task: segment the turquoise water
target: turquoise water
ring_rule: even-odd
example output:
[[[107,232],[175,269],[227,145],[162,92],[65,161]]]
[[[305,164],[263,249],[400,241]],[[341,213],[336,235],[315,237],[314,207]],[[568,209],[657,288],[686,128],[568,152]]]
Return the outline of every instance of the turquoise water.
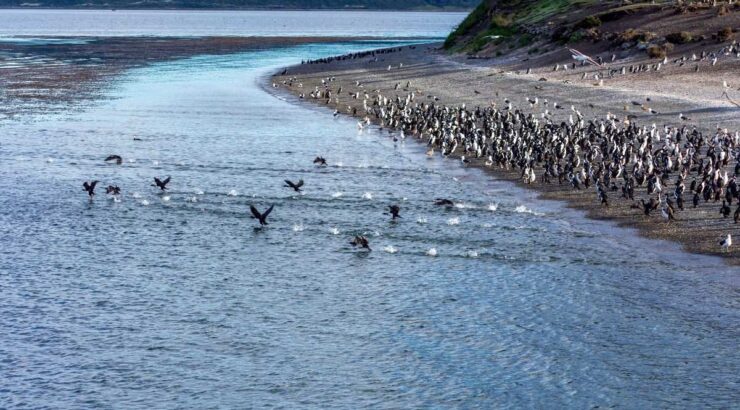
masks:
[[[737,271],[714,258],[684,254],[673,244],[646,240],[603,222],[585,220],[581,214],[446,159],[425,157],[423,146],[409,140],[396,142],[374,128],[358,132],[353,119],[332,116],[330,111],[269,94],[263,87],[264,77],[278,67],[300,60],[366,48],[366,44],[345,43],[302,47],[218,57],[200,57],[131,71],[110,90],[110,98],[83,111],[3,123],[0,132],[0,357],[0,407],[57,408],[119,407],[130,408],[498,408],[591,408],[595,407],[662,408],[734,407],[738,401],[740,322]],[[121,203],[107,199],[100,187],[92,204],[81,189],[82,180],[119,184],[123,191]],[[263,209],[274,203],[269,227],[259,230],[249,215],[249,203]],[[373,252],[355,252],[347,242],[359,232],[369,237]],[[172,176],[169,193],[161,194],[149,185],[154,177]],[[283,179],[306,180],[302,196],[283,187]],[[388,204],[400,204],[402,219],[394,224],[383,212]],[[435,197],[453,198],[459,205],[449,210],[432,205]],[[104,164],[102,159],[115,152],[125,159],[121,166]],[[317,169],[311,160],[322,154],[331,166]]]

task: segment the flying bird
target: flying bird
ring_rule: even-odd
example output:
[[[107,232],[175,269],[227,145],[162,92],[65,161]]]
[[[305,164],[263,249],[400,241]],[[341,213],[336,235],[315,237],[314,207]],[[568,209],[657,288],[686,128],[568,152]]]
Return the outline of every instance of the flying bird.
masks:
[[[170,182],[171,177],[169,175],[164,181],[160,180],[159,178],[155,177],[154,178],[155,183],[151,185],[160,188],[161,191],[165,191],[167,189],[166,185]]]
[[[370,251],[372,250],[369,245],[369,241],[368,240],[365,236],[361,235],[356,235],[350,243],[353,247],[358,247],[366,249]]]
[[[286,183],[285,187],[287,187],[291,188],[295,191],[297,192],[301,192],[300,188],[304,185],[304,181],[302,179],[297,182],[298,183],[293,183],[292,181],[288,180],[284,180],[285,184]]]
[[[264,213],[260,213],[253,205],[250,205],[250,209],[252,214],[252,218],[258,220],[261,226],[264,226],[268,225],[267,220],[266,220],[269,214],[270,214],[274,207],[274,205],[271,205]]]
[[[95,194],[94,191],[96,186],[99,181],[95,180],[94,181],[88,182],[87,181],[83,183],[83,188],[88,194],[91,200]]]
[[[392,217],[392,220],[395,220],[396,218],[400,218],[400,214],[399,216],[400,210],[400,206],[396,205],[389,205],[388,208],[389,210],[388,215],[389,213]]]

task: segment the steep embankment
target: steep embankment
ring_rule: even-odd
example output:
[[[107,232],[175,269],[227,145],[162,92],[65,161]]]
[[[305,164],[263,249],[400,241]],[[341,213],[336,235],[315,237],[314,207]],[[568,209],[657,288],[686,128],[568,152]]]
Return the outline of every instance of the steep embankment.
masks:
[[[608,52],[619,53],[621,57],[636,55],[657,57],[689,51],[701,43],[714,42],[724,42],[732,39],[740,28],[740,3],[727,1],[650,1],[632,2],[621,0],[484,0],[450,35],[445,43],[445,49],[483,58],[504,57],[515,55],[520,59],[540,60],[549,58],[551,52],[563,50],[564,46],[587,50],[592,53]]]

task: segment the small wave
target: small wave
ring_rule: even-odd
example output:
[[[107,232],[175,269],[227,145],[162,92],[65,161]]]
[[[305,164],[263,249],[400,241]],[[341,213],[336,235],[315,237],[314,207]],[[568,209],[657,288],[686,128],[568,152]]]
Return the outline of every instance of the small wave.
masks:
[[[114,203],[119,203],[123,200],[120,197],[116,196],[112,196],[111,198]]]
[[[539,216],[544,215],[541,213],[539,213],[532,210],[528,208],[524,205],[518,205],[514,210],[515,212],[520,213],[527,213]]]
[[[487,228],[492,228],[493,226],[493,224],[489,223],[484,223],[482,226],[482,227]]]
[[[233,197],[238,196],[238,192],[235,190],[234,189],[230,190],[227,194],[228,196],[232,196]]]
[[[135,163],[138,161],[134,158],[129,158],[128,161],[130,163]]]
[[[46,161],[48,163],[53,163],[54,161],[54,159],[52,158],[47,158]]]
[[[336,192],[332,194],[332,198],[338,198],[343,196],[343,193],[341,192]]]
[[[164,196],[161,198],[163,202],[167,202],[170,201],[171,197],[169,196]]]
[[[147,206],[151,203],[147,200],[145,199],[141,201],[140,200],[140,204],[146,206]]]
[[[340,230],[338,228],[334,227],[333,227],[329,229],[329,232],[334,235],[338,235],[340,234]]]
[[[490,212],[495,212],[498,208],[498,203],[492,203],[487,206],[487,210],[492,211]]]
[[[194,192],[195,195],[204,195],[204,191],[199,189],[196,189]]]
[[[426,253],[427,256],[437,257],[438,253],[436,249],[437,248],[430,248]]]
[[[154,160],[153,162],[152,160],[152,165],[156,166],[160,165],[160,162],[156,160]]]
[[[454,217],[447,220],[447,224],[452,226],[453,225],[458,225],[460,224],[460,220],[458,217]]]
[[[383,248],[384,251],[388,253],[393,254],[398,252],[398,249],[392,246],[393,245],[388,245]]]
[[[339,161],[341,162],[337,162],[335,165],[338,167],[343,167],[343,162]]]
[[[476,207],[475,205],[462,203],[455,203],[454,206],[455,208],[460,209],[475,209]]]
[[[133,191],[132,196],[134,199],[138,199],[142,197],[140,193],[136,192],[134,192]]]
[[[426,218],[424,217],[420,217],[416,219],[416,222],[420,224],[426,224],[428,222]]]
[[[476,258],[480,255],[479,254],[477,251],[471,250],[469,250],[464,253],[465,258],[466,257],[472,258]]]
[[[374,198],[373,197],[372,193],[368,192],[365,192],[362,196],[363,200],[364,199],[370,200]]]
[[[292,228],[294,232],[301,232],[305,230],[305,226],[301,223],[299,224],[294,224]]]
[[[190,197],[186,198],[186,202],[189,202],[194,203],[198,202],[198,198],[195,196]]]

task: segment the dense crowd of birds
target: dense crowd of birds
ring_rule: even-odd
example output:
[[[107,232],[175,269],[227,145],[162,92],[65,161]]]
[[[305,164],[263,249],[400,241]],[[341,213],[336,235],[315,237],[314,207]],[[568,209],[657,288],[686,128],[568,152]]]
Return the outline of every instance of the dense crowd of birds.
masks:
[[[639,126],[629,119],[621,120],[609,113],[605,118],[588,120],[573,105],[569,108],[537,98],[525,98],[531,109],[539,105],[545,110],[538,115],[518,109],[506,98],[504,107],[492,106],[470,109],[465,106],[451,107],[432,101],[418,101],[408,82],[394,97],[384,96],[379,89],[367,91],[361,81],[356,81],[354,92],[342,89],[334,77],[327,77],[308,94],[310,98],[338,105],[343,90],[350,99],[362,101],[362,105],[347,106],[347,113],[362,117],[357,128],[363,128],[374,121],[384,128],[400,132],[400,139],[410,135],[427,142],[431,156],[436,150],[445,156],[459,157],[465,165],[475,160],[486,166],[519,171],[524,183],[560,184],[574,190],[594,189],[599,203],[608,208],[616,196],[625,200],[631,209],[636,209],[647,217],[657,210],[668,224],[680,218],[680,214],[688,205],[696,209],[703,203],[721,203],[718,216],[727,219],[732,213],[734,223],[740,222],[740,190],[737,179],[740,174],[740,133],[719,128],[709,136],[690,126]],[[554,114],[558,110],[569,114],[566,121],[556,122]],[[295,76],[282,82],[287,86],[302,85]],[[725,251],[731,244],[731,235],[719,243]],[[393,89],[397,93],[403,86],[399,83]],[[680,120],[689,121],[688,117],[679,114]]]
[[[366,51],[344,54],[345,55],[334,56],[310,60],[302,60],[301,65],[326,64],[340,61],[355,60],[368,57],[376,61],[380,56],[395,53],[403,50],[403,47],[394,47],[390,48],[384,48]],[[407,46],[411,49],[415,49],[415,46]],[[287,74],[287,69],[283,71],[283,75]]]

